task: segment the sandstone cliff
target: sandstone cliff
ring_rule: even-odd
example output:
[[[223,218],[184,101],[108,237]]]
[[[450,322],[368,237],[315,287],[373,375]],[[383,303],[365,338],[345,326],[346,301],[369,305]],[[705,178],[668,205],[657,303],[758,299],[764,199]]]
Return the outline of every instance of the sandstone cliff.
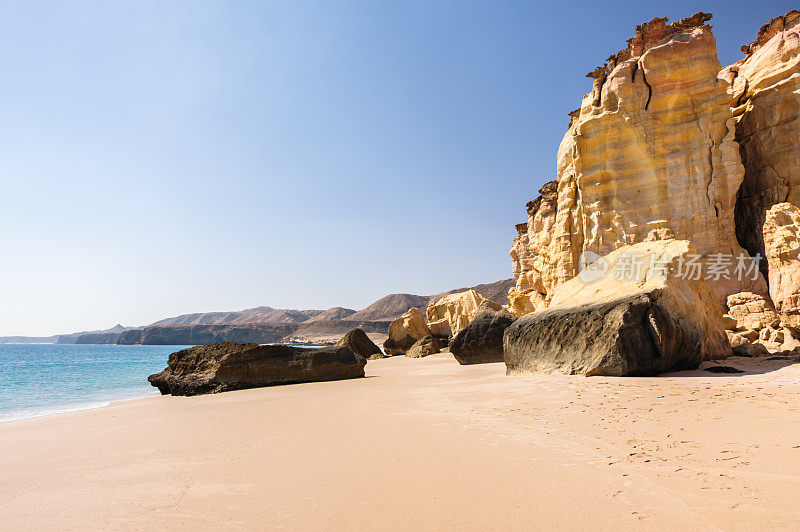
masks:
[[[771,207],[766,213],[763,231],[763,237],[768,267],[770,295],[784,325],[797,329],[800,329],[800,209],[790,203],[780,203]]]
[[[540,197],[528,204],[528,223],[518,226],[518,236],[511,251],[516,283],[509,296],[511,310],[520,315],[546,306],[555,288],[576,275],[581,252],[590,251],[602,256],[622,246],[650,240],[669,238],[690,240],[701,256],[718,253],[734,257],[746,253],[737,241],[734,220],[736,196],[744,175],[735,136],[735,122],[726,80],[717,78],[721,68],[707,12],[669,24],[661,17],[636,27],[636,33],[626,47],[588,75],[593,79],[593,90],[585,96],[579,109],[570,113],[571,122],[558,150],[557,179],[543,186]],[[711,283],[719,303],[724,303],[728,294],[744,291],[767,294],[765,279],[716,279]]]
[[[500,309],[499,305],[483,297],[474,290],[468,290],[466,291],[447,295],[432,303],[427,307],[426,312],[427,321],[432,324],[442,322],[446,322],[450,328],[451,335],[455,335],[466,327],[475,316],[482,304],[486,303],[492,306],[496,310]]]
[[[729,89],[730,101],[736,121],[736,137],[745,171],[743,183],[739,190],[735,213],[736,233],[739,241],[752,255],[765,253],[762,230],[768,209],[777,203],[787,202],[800,206],[800,11],[791,11],[785,15],[774,18],[761,28],[755,41],[742,47],[747,57],[721,71],[720,77],[731,84]],[[767,274],[767,263],[761,262],[762,273]]]

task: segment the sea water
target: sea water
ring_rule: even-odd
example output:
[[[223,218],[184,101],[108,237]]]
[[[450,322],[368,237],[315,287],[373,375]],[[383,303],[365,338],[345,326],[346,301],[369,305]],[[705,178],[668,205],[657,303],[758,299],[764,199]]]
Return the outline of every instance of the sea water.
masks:
[[[38,416],[104,406],[113,401],[158,395],[158,391],[148,383],[147,376],[165,369],[169,354],[187,346],[154,346],[39,344],[0,344],[0,422]]]

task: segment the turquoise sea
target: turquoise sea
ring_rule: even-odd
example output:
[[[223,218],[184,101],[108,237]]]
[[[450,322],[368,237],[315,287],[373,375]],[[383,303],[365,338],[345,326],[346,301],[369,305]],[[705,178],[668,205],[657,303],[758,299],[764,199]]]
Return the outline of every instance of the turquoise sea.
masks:
[[[165,369],[169,354],[187,346],[142,346],[39,344],[0,344],[0,422],[37,416],[104,406],[113,401],[156,395],[158,391],[147,382],[148,375]]]

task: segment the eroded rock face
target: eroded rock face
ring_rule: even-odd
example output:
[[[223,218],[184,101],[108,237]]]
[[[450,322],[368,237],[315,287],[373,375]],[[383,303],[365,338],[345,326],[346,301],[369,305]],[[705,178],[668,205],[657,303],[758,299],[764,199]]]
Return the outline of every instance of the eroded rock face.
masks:
[[[347,333],[342,339],[333,344],[336,347],[346,347],[350,349],[358,355],[366,359],[375,359],[384,358],[384,354],[380,348],[372,341],[362,329],[357,328]]]
[[[434,322],[445,319],[449,324],[453,336],[466,327],[475,315],[483,302],[500,310],[501,306],[486,299],[474,290],[466,291],[448,295],[429,305],[426,310],[428,322]]]
[[[734,120],[726,83],[717,79],[721,66],[716,55],[716,42],[707,21],[711,15],[701,13],[668,25],[665,19],[655,19],[638,27],[627,48],[612,56],[605,65],[588,74],[594,80],[592,92],[585,96],[580,109],[571,113],[571,123],[558,151],[557,180],[542,189],[542,195],[529,206],[527,227],[521,229],[511,252],[517,283],[510,296],[511,308],[517,315],[545,306],[558,286],[576,276],[581,253],[588,250],[602,256],[622,246],[650,240],[670,238],[691,240],[700,255],[720,253],[734,257],[745,253],[735,238],[734,215],[736,195],[744,173],[735,139]],[[720,305],[728,294],[743,291],[766,294],[766,284],[761,276],[754,279],[718,279],[711,283]]]
[[[432,335],[419,309],[414,306],[401,316],[393,321],[389,326],[389,337],[384,343],[384,349],[387,354],[392,355],[402,355],[415,344],[418,340]]]
[[[760,295],[747,292],[742,292],[729,295],[727,299],[728,315],[735,320],[735,327],[731,330],[749,330],[760,331],[763,327],[776,326],[781,321],[770,300]]]
[[[457,361],[462,365],[471,364],[499,362],[503,362],[503,335],[505,331],[517,318],[506,310],[496,310],[483,305],[469,324],[454,337],[450,349]]]
[[[430,322],[428,324],[429,329],[434,336],[448,339],[452,337],[452,332],[449,321],[445,318],[439,320]]]
[[[753,255],[765,252],[761,229],[765,221],[767,211],[773,204],[785,202],[800,206],[800,11],[792,11],[762,26],[754,43],[741,47],[747,57],[720,72],[720,77],[731,83],[729,90],[731,107],[736,118],[736,139],[740,146],[741,159],[745,169],[744,179],[738,194],[735,217],[738,241]],[[766,274],[768,266],[762,262],[762,272]]]
[[[537,251],[546,249],[550,246],[556,217],[558,196],[558,181],[550,181],[541,188],[538,197],[527,204],[528,223],[516,225],[518,236],[510,252],[513,270],[516,282],[514,288],[509,291],[509,308],[515,315],[522,315],[534,311],[538,305],[547,300],[548,288],[557,284],[554,271],[549,268],[546,255]]]
[[[769,292],[776,309],[780,315],[784,325],[795,328],[800,328],[800,209],[790,203],[780,203],[771,207],[766,213],[763,234],[766,257],[768,265]],[[800,150],[799,144],[796,150]]]
[[[168,366],[164,371],[150,376],[147,380],[163,394],[182,395],[187,396],[282,384],[348,379],[364,376],[364,368],[367,361],[346,347],[333,347],[318,349],[307,349],[278,345],[261,345],[249,343],[224,342],[194,347],[173,353],[169,357]]]
[[[731,354],[731,347],[722,322],[722,309],[708,283],[702,279],[695,280],[678,275],[678,257],[694,251],[689,241],[663,240],[623,247],[604,257],[609,272],[603,277],[588,283],[576,277],[559,286],[554,293],[549,308],[523,316],[507,329],[504,336],[504,357],[509,374],[542,373],[558,373],[592,375],[642,375],[696,367],[704,359],[725,358]],[[630,256],[641,256],[642,268],[631,277],[616,278],[620,262]],[[659,256],[659,262],[650,263],[649,256]]]

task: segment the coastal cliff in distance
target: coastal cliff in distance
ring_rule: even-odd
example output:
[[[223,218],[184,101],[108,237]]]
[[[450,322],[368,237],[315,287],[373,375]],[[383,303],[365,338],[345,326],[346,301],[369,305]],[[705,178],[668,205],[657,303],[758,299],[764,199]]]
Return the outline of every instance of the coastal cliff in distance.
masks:
[[[21,336],[14,336],[0,337],[0,344],[66,344],[85,343],[77,340],[88,336],[101,338],[105,338],[109,341],[96,342],[91,343],[117,343],[113,340],[118,337],[122,332],[134,328],[122,326],[118,324],[109,329],[96,331],[85,331],[74,333],[57,335],[53,335],[45,337]]]
[[[388,329],[389,321],[362,322],[345,320],[323,320],[310,322],[306,324],[285,323],[269,324],[261,323],[207,324],[165,326],[161,325],[126,331],[111,341],[98,341],[106,338],[97,338],[93,335],[78,339],[77,343],[115,343],[123,345],[197,345],[231,341],[242,343],[257,343],[261,344],[285,342],[290,343],[315,343],[320,337],[332,335],[337,338],[356,328],[360,328],[368,333],[383,333]],[[291,342],[295,337],[297,342]]]
[[[360,328],[373,338],[382,341],[387,335],[390,322],[414,306],[424,311],[428,304],[446,295],[470,289],[460,288],[429,296],[409,294],[391,294],[358,311],[341,307],[334,307],[324,310],[277,309],[265,306],[233,312],[216,312],[187,314],[160,320],[144,327],[115,329],[53,338],[63,343],[96,344],[197,345],[226,341],[266,343],[326,344],[334,342],[353,329]],[[471,287],[485,297],[501,304],[508,304],[507,293],[514,284],[513,278],[496,282]]]

